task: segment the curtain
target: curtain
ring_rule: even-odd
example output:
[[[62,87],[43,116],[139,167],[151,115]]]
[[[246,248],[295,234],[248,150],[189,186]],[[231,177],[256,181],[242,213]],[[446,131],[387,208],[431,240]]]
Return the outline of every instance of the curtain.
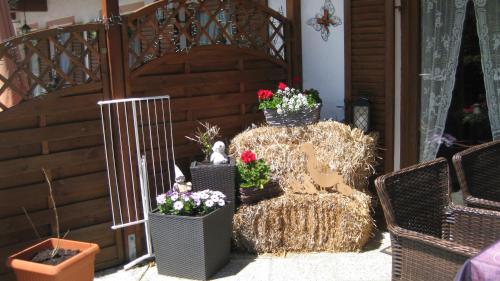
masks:
[[[421,32],[421,103],[420,136],[420,161],[424,162],[435,158],[441,144],[455,81],[455,76],[458,63],[463,27],[466,11],[467,0],[422,0],[421,5],[421,17],[422,21]]]
[[[15,36],[15,32],[14,27],[11,20],[10,14],[10,10],[9,6],[8,1],[4,0],[0,0],[0,42],[4,41],[11,37]],[[1,92],[0,93],[0,112],[5,108],[11,107],[19,103],[22,99],[20,95],[8,88]],[[9,78],[11,74],[14,70],[15,66],[13,61],[4,58],[0,60],[0,75]],[[24,84],[19,76],[14,79],[13,83],[16,88],[20,90],[25,90]],[[19,57],[19,52],[15,50],[9,53],[14,55]],[[0,88],[3,86],[3,82],[0,80]]]
[[[500,2],[497,0],[474,0],[475,10],[477,22],[477,29],[481,52],[482,66],[484,78],[489,117],[493,139],[497,140],[500,139]]]

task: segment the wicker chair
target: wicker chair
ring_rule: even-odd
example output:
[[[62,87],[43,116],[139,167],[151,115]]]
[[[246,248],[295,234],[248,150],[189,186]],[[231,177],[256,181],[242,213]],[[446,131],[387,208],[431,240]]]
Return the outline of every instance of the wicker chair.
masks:
[[[443,157],[433,161],[408,168],[379,177],[376,181],[376,186],[382,205],[391,237],[392,251],[392,280],[452,280],[459,268],[467,259],[476,254],[483,248],[491,244],[500,238],[500,212],[469,208],[451,204],[449,194],[450,190],[449,169],[447,162]]]
[[[453,156],[453,163],[455,167],[466,206],[500,211],[500,141],[495,141],[472,147]]]

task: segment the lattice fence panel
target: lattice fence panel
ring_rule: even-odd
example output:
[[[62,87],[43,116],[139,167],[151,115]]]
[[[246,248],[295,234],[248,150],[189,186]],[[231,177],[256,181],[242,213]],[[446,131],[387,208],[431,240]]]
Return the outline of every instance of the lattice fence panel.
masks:
[[[131,69],[135,69],[147,63],[168,53],[185,51],[197,46],[216,45],[235,45],[242,48],[250,48],[258,50],[281,61],[287,62],[286,47],[288,42],[287,29],[289,22],[281,14],[253,1],[241,0],[163,0],[144,8],[132,14],[125,16],[124,22],[128,39],[128,60]]]
[[[0,95],[15,95],[22,100],[26,100],[52,92],[80,85],[80,89],[86,85],[95,88],[95,83],[102,83],[102,63],[107,64],[101,52],[105,46],[104,38],[104,26],[100,24],[85,24],[45,30],[9,40],[0,44],[0,62],[8,68],[0,73]],[[8,106],[0,103],[0,110],[5,110]]]

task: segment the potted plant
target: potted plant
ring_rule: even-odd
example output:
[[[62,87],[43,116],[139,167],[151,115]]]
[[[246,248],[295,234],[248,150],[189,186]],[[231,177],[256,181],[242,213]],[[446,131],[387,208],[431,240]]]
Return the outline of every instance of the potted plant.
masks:
[[[312,89],[304,91],[289,87],[283,83],[279,83],[277,92],[273,92],[269,90],[259,90],[257,94],[259,101],[259,109],[263,110],[267,123],[272,126],[302,126],[312,124],[319,121],[322,101],[317,90]]]
[[[186,138],[198,144],[204,155],[204,160],[200,162],[198,161],[192,161],[190,168],[193,192],[207,189],[220,191],[229,197],[229,201],[234,202],[235,196],[235,187],[236,167],[234,159],[225,156],[227,160],[225,162],[210,161],[212,154],[225,155],[225,145],[221,142],[216,142],[216,139],[219,135],[220,127],[207,123],[200,123],[201,127],[198,128],[193,137],[186,136]],[[212,160],[215,160],[212,156]]]
[[[230,251],[230,241],[232,229],[232,210],[224,194],[219,191],[204,190],[198,192],[186,193],[171,192],[157,196],[158,210],[150,214],[150,225],[157,266],[159,274],[192,279],[207,279],[228,263]]]
[[[262,200],[275,197],[281,194],[281,190],[276,182],[271,181],[270,172],[270,168],[265,163],[263,159],[257,160],[255,153],[250,150],[246,150],[241,155],[239,163],[238,161],[237,167],[239,175],[240,197],[241,204],[251,204],[256,203]]]
[[[18,281],[66,281],[70,280],[75,281],[92,281],[94,278],[94,266],[95,256],[99,249],[98,244],[73,241],[59,238],[59,219],[55,202],[53,197],[50,173],[46,169],[42,169],[44,175],[49,187],[49,198],[55,218],[57,237],[48,239],[19,252],[9,257],[6,264],[13,269]],[[38,233],[35,228],[35,233]]]

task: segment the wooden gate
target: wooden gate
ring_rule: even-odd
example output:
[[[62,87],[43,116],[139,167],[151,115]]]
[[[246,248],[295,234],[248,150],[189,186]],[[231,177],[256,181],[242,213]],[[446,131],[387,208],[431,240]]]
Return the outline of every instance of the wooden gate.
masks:
[[[263,119],[263,114],[257,110],[256,90],[263,88],[275,89],[278,81],[290,81],[290,22],[280,14],[257,2],[240,0],[230,1],[213,0],[199,1],[179,0],[181,1],[159,1],[123,18],[124,50],[124,64],[129,66],[126,74],[128,83],[127,90],[129,96],[144,96],[171,95],[174,124],[174,139],[177,161],[184,167],[200,153],[196,145],[187,141],[185,136],[190,134],[196,129],[198,120],[208,121],[221,127],[222,135],[227,141],[253,123],[260,123]]]
[[[97,242],[102,249],[97,258],[97,269],[121,263],[123,259],[123,249],[120,233],[111,230],[111,216],[105,168],[104,153],[99,112],[96,102],[109,95],[109,87],[104,28],[102,24],[85,24],[47,30],[16,38],[0,44],[0,59],[16,67],[8,76],[0,76],[3,85],[0,89],[0,96],[8,90],[22,98],[21,103],[0,113],[0,280],[11,279],[4,266],[6,257],[16,251],[35,242],[37,238],[24,213],[23,208],[28,212],[42,238],[55,235],[55,221],[48,202],[48,187],[42,177],[41,166],[50,170],[53,177],[55,200],[59,213],[62,235],[69,229],[68,239]]]

